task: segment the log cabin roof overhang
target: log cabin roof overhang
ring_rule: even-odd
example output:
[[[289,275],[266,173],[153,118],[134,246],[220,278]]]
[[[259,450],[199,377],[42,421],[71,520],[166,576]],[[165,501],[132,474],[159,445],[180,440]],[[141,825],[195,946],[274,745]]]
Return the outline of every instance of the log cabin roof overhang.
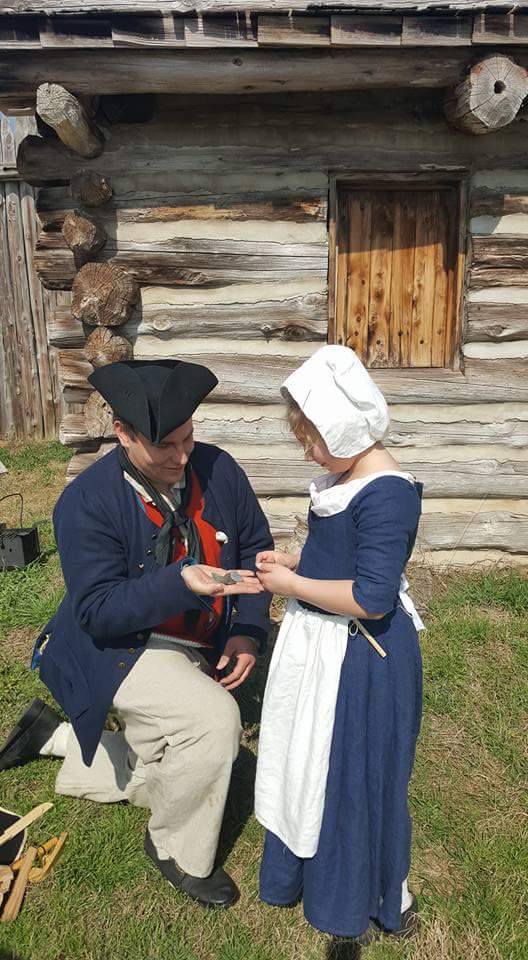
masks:
[[[511,55],[522,69],[528,69],[528,0],[357,0],[339,3],[320,0],[315,6],[304,0],[193,0],[42,0],[0,0],[0,109],[14,113],[34,110],[36,90],[44,83],[60,84],[77,94],[197,93],[250,94],[385,88],[435,89],[455,86],[479,60],[493,53]]]
[[[528,44],[528,0],[362,0],[338,3],[320,0],[316,6],[304,0],[177,0],[117,0],[113,3],[96,0],[0,0],[0,51],[30,51],[61,49],[115,49],[250,48],[255,49],[286,48],[328,48],[462,46],[519,45]]]

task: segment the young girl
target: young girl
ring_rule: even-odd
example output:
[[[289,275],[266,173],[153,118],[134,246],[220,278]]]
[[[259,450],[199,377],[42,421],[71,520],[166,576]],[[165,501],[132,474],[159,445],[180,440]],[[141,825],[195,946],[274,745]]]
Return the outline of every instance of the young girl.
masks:
[[[328,472],[312,482],[307,540],[299,556],[269,550],[257,556],[258,577],[267,590],[290,598],[273,655],[264,699],[256,784],[256,816],[267,829],[260,879],[260,897],[271,905],[288,905],[303,897],[305,917],[315,927],[336,936],[370,942],[384,931],[408,933],[416,920],[417,904],[407,889],[412,828],[406,800],[421,716],[421,664],[417,630],[424,628],[408,594],[403,572],[413,549],[420,514],[422,485],[402,469],[380,443],[390,427],[386,401],[355,354],[348,347],[324,346],[287,379],[281,391],[286,400],[290,425],[309,457]]]

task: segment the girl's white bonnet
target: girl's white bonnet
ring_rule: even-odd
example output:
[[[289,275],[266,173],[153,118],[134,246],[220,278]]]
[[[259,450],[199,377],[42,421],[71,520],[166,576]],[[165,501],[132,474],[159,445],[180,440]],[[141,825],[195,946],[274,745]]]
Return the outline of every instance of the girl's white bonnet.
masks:
[[[281,387],[281,392],[284,397],[289,393],[298,404],[305,415],[315,426],[325,441],[329,451],[335,457],[347,458],[357,455],[385,437],[389,429],[390,423],[388,408],[384,397],[355,353],[349,348],[337,345],[328,345],[321,348],[288,377]]]

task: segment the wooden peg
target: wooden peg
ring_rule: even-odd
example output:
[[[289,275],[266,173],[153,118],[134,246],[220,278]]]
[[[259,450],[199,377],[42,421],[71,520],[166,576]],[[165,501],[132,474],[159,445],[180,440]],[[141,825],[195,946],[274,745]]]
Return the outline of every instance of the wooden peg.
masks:
[[[16,919],[20,911],[29,879],[29,875],[35,859],[37,855],[37,847],[29,847],[26,853],[22,859],[22,863],[6,902],[0,919],[3,922],[11,921]]]
[[[0,837],[0,846],[12,839],[51,809],[54,805],[50,802],[44,802],[22,817],[8,828],[4,832]]]

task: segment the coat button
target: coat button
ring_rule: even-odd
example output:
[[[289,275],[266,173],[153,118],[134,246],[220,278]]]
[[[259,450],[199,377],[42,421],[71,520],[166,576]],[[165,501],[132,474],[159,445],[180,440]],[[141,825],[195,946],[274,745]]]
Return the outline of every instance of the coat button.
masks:
[[[121,669],[124,669],[126,666],[125,662],[121,661],[116,665]]]
[[[152,555],[153,552],[152,549],[148,549],[146,552],[147,555]]]
[[[140,640],[144,640],[145,638],[145,637],[144,633],[138,633],[137,635],[137,639]]]
[[[131,654],[135,653],[137,648],[131,647],[129,649],[128,647],[128,652]]]
[[[139,562],[138,567],[140,570],[144,569],[144,563],[140,563]]]

